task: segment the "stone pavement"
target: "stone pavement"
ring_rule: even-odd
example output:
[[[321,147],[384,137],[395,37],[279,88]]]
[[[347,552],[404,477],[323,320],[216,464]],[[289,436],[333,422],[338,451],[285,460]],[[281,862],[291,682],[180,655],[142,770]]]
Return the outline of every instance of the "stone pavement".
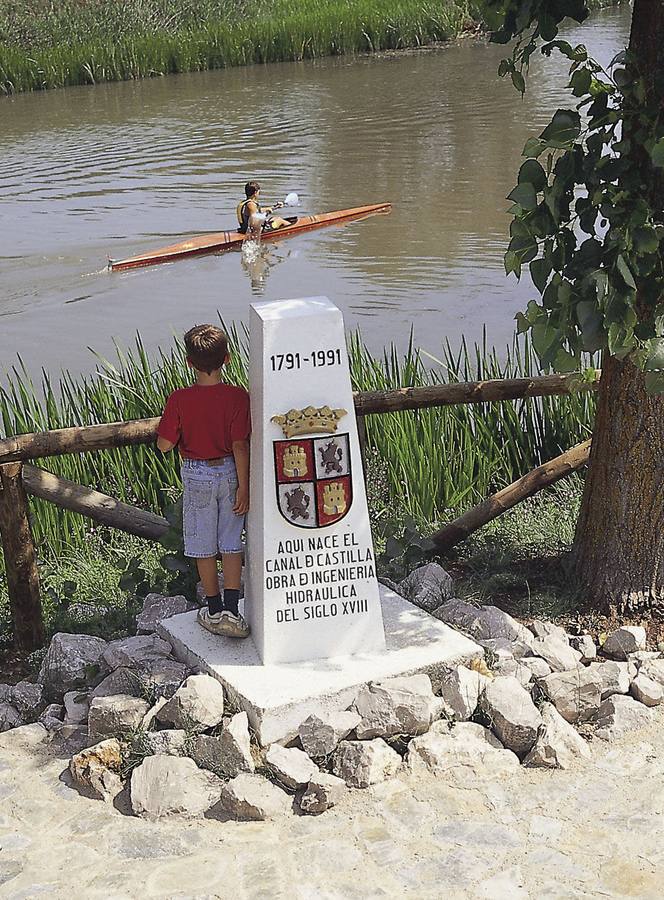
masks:
[[[510,900],[589,897],[663,898],[664,890],[664,713],[657,711],[655,725],[610,745],[596,739],[592,744],[593,758],[563,772],[522,768],[500,779],[480,778],[462,769],[447,778],[406,773],[367,790],[352,791],[342,805],[318,817],[291,816],[275,822],[241,823],[211,820],[146,822],[82,797],[63,782],[67,761],[51,758],[43,748],[20,748],[0,736],[0,897],[13,900],[44,896],[74,900],[81,898],[232,898],[236,900],[344,900],[376,898],[506,898]]]

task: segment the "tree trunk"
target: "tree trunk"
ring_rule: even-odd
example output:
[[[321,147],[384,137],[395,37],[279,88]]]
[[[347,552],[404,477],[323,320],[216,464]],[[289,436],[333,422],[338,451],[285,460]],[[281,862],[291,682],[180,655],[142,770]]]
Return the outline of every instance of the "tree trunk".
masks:
[[[629,361],[619,361],[606,354],[603,366],[588,474],[575,539],[575,564],[577,574],[587,590],[588,600],[594,607],[607,612],[630,613],[657,609],[664,614],[664,396],[649,396],[645,391],[645,376]],[[642,78],[646,87],[647,103],[662,107],[664,63],[664,1],[635,0],[629,46],[637,76]],[[649,200],[660,213],[664,207],[664,185],[661,177],[655,175],[649,182]],[[632,152],[634,166],[643,171],[653,172],[644,156],[646,149],[635,140]]]

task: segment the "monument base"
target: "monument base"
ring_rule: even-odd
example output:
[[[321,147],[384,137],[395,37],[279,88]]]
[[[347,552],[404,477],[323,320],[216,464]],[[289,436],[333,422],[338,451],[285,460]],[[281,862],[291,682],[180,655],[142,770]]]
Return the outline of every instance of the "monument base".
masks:
[[[298,727],[311,713],[346,709],[353,703],[361,684],[390,677],[420,673],[428,673],[435,685],[445,671],[483,654],[482,647],[381,585],[380,595],[387,647],[386,651],[295,663],[263,665],[251,639],[240,640],[211,635],[197,624],[195,611],[174,616],[162,621],[158,627],[159,634],[171,643],[176,657],[192,667],[213,676],[222,683],[232,704],[245,711],[261,745],[292,739],[296,735]]]

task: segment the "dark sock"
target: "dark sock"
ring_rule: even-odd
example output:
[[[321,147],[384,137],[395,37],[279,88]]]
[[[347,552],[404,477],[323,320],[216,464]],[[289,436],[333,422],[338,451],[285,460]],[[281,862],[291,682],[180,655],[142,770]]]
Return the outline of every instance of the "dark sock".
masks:
[[[210,614],[216,614],[220,613],[224,609],[224,605],[220,594],[218,593],[215,595],[206,597],[205,600]]]
[[[224,592],[223,605],[223,609],[230,612],[235,615],[238,615],[238,604],[240,592],[238,589],[225,589]]]

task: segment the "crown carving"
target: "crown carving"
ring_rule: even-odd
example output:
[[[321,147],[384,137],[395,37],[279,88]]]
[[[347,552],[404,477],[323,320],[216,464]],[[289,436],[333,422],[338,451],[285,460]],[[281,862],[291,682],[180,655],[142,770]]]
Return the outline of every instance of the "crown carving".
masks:
[[[286,438],[309,434],[331,434],[337,431],[338,423],[343,416],[347,415],[347,411],[343,409],[333,409],[328,406],[316,407],[308,406],[303,409],[291,409],[286,414],[273,416],[270,420],[280,426]]]
[[[304,477],[307,473],[308,467],[306,453],[304,448],[298,445],[290,445],[285,450],[283,454],[283,470],[285,475],[292,478],[297,477]]]

